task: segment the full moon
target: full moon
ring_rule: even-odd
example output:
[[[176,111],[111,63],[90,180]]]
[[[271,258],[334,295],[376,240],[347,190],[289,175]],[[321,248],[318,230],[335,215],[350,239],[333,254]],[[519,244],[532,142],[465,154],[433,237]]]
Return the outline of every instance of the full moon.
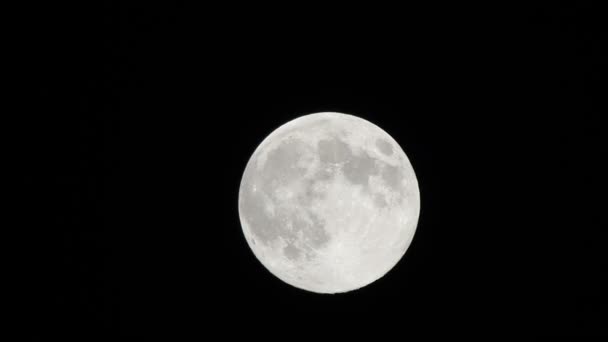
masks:
[[[406,252],[414,236],[420,211],[420,197],[417,179],[409,159],[396,141],[381,128],[359,117],[340,113],[324,112],[302,116],[286,123],[275,130],[261,142],[247,163],[240,185],[238,205],[241,226],[248,245],[262,265],[283,282],[304,290],[319,293],[343,293],[366,286],[382,277],[396,265]]]

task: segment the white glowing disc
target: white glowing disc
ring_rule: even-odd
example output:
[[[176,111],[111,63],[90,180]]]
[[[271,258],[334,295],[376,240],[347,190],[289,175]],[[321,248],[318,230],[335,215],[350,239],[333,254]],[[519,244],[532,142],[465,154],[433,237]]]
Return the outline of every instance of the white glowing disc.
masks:
[[[331,293],[346,292],[363,287],[382,277],[397,264],[409,247],[417,226],[420,208],[419,188],[415,173],[406,155],[396,141],[382,129],[363,119],[350,115],[326,112],[302,116],[285,124],[274,131],[259,145],[248,162],[241,182],[239,196],[239,213],[243,232],[250,247],[257,258],[272,274],[292,286],[317,293]]]

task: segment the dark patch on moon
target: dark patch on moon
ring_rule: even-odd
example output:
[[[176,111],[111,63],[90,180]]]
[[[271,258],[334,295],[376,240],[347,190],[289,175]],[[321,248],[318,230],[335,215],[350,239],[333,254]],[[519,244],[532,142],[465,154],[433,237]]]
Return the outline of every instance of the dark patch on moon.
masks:
[[[297,260],[299,257],[301,253],[301,251],[296,247],[295,247],[293,243],[289,243],[283,250],[283,253],[288,259],[293,260]]]
[[[359,185],[368,186],[369,177],[374,174],[378,172],[375,159],[369,156],[367,153],[364,152],[360,155],[355,155],[344,165],[343,170],[344,175],[352,184]]]
[[[322,165],[321,164],[319,168],[311,178],[312,179],[316,181],[328,181],[334,178],[335,177],[335,173],[334,169],[337,168],[334,166]]]
[[[324,139],[319,141],[317,145],[319,156],[321,163],[328,163],[337,164],[342,163],[349,159],[352,154],[350,148],[346,143],[341,140],[336,138],[337,139]]]
[[[402,182],[404,178],[404,174],[402,169],[400,167],[387,164],[382,167],[381,176],[383,180],[387,187],[399,194],[400,199],[403,199],[405,192],[405,188]]]
[[[379,208],[383,208],[387,207],[388,203],[386,200],[385,196],[382,194],[375,194],[374,197],[374,204]]]
[[[315,178],[313,179],[309,179],[303,180],[303,191],[298,195],[298,199],[299,203],[306,207],[310,206],[314,201],[323,199],[326,195],[322,192],[316,190],[316,184],[320,181]]]
[[[388,156],[392,155],[393,151],[393,148],[391,144],[387,141],[383,139],[377,139],[376,141],[376,145],[379,151],[383,154],[387,156]]]
[[[303,142],[296,140],[290,140],[281,144],[268,153],[265,163],[260,173],[264,180],[265,185],[269,185],[272,180],[282,184],[286,184],[290,181],[297,179],[305,174],[306,169],[296,165],[304,152],[305,145]]]
[[[318,217],[307,210],[306,211],[306,216],[302,217],[293,213],[289,216],[289,220],[293,228],[292,234],[294,238],[300,231],[303,235],[303,239],[313,247],[320,247],[329,241],[329,236],[324,228],[325,224],[324,220]]]
[[[304,238],[306,242],[310,243],[313,247],[317,248],[325,245],[330,239],[330,237],[324,227],[326,225],[324,220],[315,215],[309,215],[310,222],[310,226],[314,229],[311,229],[304,233]]]

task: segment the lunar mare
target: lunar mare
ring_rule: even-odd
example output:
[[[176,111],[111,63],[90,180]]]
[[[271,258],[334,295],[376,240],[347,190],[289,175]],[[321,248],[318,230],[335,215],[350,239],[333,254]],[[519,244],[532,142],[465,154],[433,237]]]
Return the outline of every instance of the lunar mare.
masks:
[[[324,112],[299,117],[278,128],[262,141],[247,164],[240,184],[238,210],[244,235],[255,256],[272,274],[292,286],[317,293],[339,293],[361,288],[384,276],[402,258],[410,244],[416,229],[420,208],[418,183],[413,169],[406,155],[396,141],[379,127],[363,119],[347,114]]]

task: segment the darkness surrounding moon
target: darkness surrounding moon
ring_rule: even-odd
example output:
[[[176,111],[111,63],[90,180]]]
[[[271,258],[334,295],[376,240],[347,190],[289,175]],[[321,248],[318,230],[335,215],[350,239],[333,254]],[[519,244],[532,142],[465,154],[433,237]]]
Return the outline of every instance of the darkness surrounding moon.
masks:
[[[52,340],[57,336],[83,340],[208,340],[210,335],[228,338],[294,339],[386,340],[438,334],[597,335],[608,333],[606,182],[606,107],[603,71],[606,59],[605,11],[581,2],[503,6],[489,2],[477,7],[454,2],[445,6],[429,2],[394,3],[283,3],[171,2],[80,2],[75,6],[59,6],[54,2],[37,3],[13,30],[25,49],[8,49],[19,54],[23,98],[15,115],[6,110],[6,168],[19,191],[8,196],[6,231],[21,235],[6,261],[18,274],[6,277],[19,291],[7,293],[21,304],[12,316],[22,323],[22,340]],[[277,196],[276,204],[298,203],[304,210],[298,215],[275,207],[275,216],[253,214],[274,210],[252,195],[250,220],[266,227],[254,240],[245,240],[237,204],[245,166],[265,136],[296,117],[319,112],[349,113],[382,127],[402,147],[416,173],[420,192],[420,218],[416,233],[402,259],[384,276],[357,290],[324,296],[284,284],[257,260],[248,242],[263,244],[285,234],[273,223],[290,218],[293,241],[301,231],[304,245],[284,244],[284,260],[304,260],[309,250],[329,250],[333,245],[332,220],[366,220],[369,210],[328,206],[339,201],[335,193],[349,189],[372,210],[384,211],[410,195],[377,190],[378,186],[395,187],[401,179],[399,168],[368,160],[393,158],[401,152],[380,138],[364,144],[375,154],[349,152],[340,133],[313,144],[297,144],[267,155],[273,169],[260,162],[259,190]],[[300,157],[320,150],[322,159],[342,171],[338,178],[333,168],[310,170]],[[275,188],[290,179],[304,179],[297,193]]]

